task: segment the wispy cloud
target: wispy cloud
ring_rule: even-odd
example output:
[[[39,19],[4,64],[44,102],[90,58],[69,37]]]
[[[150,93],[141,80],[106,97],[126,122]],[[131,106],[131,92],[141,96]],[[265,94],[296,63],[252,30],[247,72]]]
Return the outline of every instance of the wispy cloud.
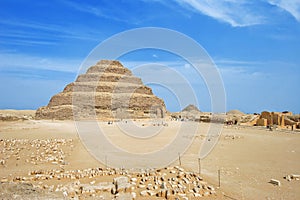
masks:
[[[62,27],[58,26],[59,25],[50,24],[46,24],[35,22],[19,20],[17,22],[16,20],[0,19],[0,24],[2,25],[18,27],[29,28],[39,30],[49,31],[56,32],[60,32]]]
[[[221,67],[232,66],[257,66],[263,64],[263,62],[259,61],[255,61],[239,60],[229,59],[221,58],[221,59],[219,58],[215,58],[214,61],[216,65]]]
[[[56,45],[57,43],[58,42],[51,41],[47,41],[31,39],[15,39],[7,40],[7,39],[4,41],[0,41],[0,44],[17,45],[27,46],[44,45]]]
[[[257,25],[265,24],[270,22],[274,20],[274,11],[269,5],[274,5],[286,11],[293,16],[296,20],[300,22],[300,0],[268,0],[258,1],[236,0],[176,0],[172,0],[178,4],[185,9],[189,10],[206,15],[217,20],[221,22],[227,23],[234,27],[241,27]],[[165,4],[166,0],[158,0],[156,1]]]
[[[271,80],[275,81],[280,80],[284,77],[294,78],[299,71],[299,65],[292,62],[286,62],[278,60],[254,60],[250,61],[244,60],[217,59],[216,59],[215,58],[215,63],[216,63],[224,79],[227,83],[231,83],[238,84],[237,82],[246,80],[250,81],[261,80],[259,81],[267,80]],[[299,82],[299,78],[298,79]]]
[[[0,75],[1,79],[5,77],[6,78],[12,78],[24,80],[38,80],[36,79],[45,80],[58,80],[62,81],[71,80],[75,78],[76,77],[76,73],[60,71],[56,70],[47,69],[29,68],[18,67],[10,68],[12,67],[8,68],[0,68]]]
[[[97,16],[101,17],[108,18],[112,19],[111,16],[107,16],[101,9],[95,6],[93,6],[83,3],[79,3],[71,1],[64,1],[64,4],[78,11],[79,11],[91,14]],[[112,18],[115,20],[119,20],[117,21],[121,20],[117,18]]]
[[[232,82],[236,83],[241,80],[254,80],[260,78],[265,77],[269,75],[269,73],[263,72],[262,73],[261,67],[267,65],[267,62],[258,61],[238,60],[231,59],[225,58],[221,58],[223,59],[214,59],[214,61],[217,66],[220,73],[222,77],[225,82]]]
[[[165,69],[168,69],[175,72],[179,75],[185,78],[189,83],[197,85],[202,84],[204,79],[201,78],[201,76],[206,75],[211,75],[212,66],[216,66],[222,77],[228,82],[232,82],[236,84],[239,81],[244,79],[247,80],[253,80],[262,78],[267,76],[268,77],[271,73],[265,70],[261,70],[266,66],[273,65],[275,64],[265,61],[258,61],[236,60],[225,58],[217,58],[213,60],[215,64],[211,63],[207,63],[207,61],[199,60],[198,65],[201,68],[196,68],[185,61],[181,60],[177,60],[152,61],[121,61],[125,66],[133,70],[133,74],[140,69],[146,69],[146,72],[135,74],[144,79],[158,78],[163,80],[164,74],[167,74]],[[166,81],[173,84],[180,84],[183,82],[174,81],[173,76],[167,76],[169,77]]]
[[[130,16],[128,12],[124,13],[124,10],[118,10],[114,3],[114,9],[105,8],[105,7],[98,4],[99,5],[94,5],[81,2],[79,3],[74,1],[68,0],[67,1],[63,1],[64,4],[78,11],[84,12],[95,16],[107,19],[112,20],[119,22],[135,24],[139,24],[141,21],[141,19],[135,18],[130,18],[130,20],[127,18]]]
[[[265,21],[264,17],[258,13],[252,8],[256,5],[252,1],[240,0],[228,0],[212,1],[190,0],[174,0],[179,4],[187,8],[193,9],[193,10],[216,19],[222,22],[228,23],[234,27],[240,27],[261,24],[263,24]]]
[[[0,19],[0,27],[2,27],[0,30],[0,36],[1,40],[0,43],[6,45],[4,44],[11,45],[23,45],[27,46],[42,45],[53,45],[57,44],[58,41],[53,36],[59,35],[59,28],[55,25],[56,26],[47,25],[43,25],[39,23],[33,22],[17,21],[5,19]],[[53,37],[48,37],[51,36]]]
[[[275,5],[286,11],[292,15],[296,20],[300,22],[300,1],[298,0],[268,0],[269,3],[273,5]]]
[[[69,27],[65,25],[54,24],[34,22],[22,20],[17,21],[13,20],[8,20],[0,19],[0,26],[2,26],[2,29],[0,29],[0,38],[4,38],[0,42],[1,44],[20,45],[30,46],[39,45],[54,45],[58,44],[63,39],[87,40],[92,41],[99,41],[99,38],[96,38],[95,35],[101,35],[99,31],[88,28],[81,29],[79,28]]]
[[[232,83],[237,84],[242,81],[255,81],[255,80],[268,77],[270,73],[263,73],[257,70],[252,70],[251,68],[243,66],[238,66],[240,67],[234,66],[229,66],[225,67],[220,67],[219,69],[224,81],[228,83]]]
[[[72,59],[50,58],[34,56],[24,54],[12,53],[0,53],[0,61],[1,59],[0,67],[1,71],[9,69],[11,70],[18,69],[25,69],[23,70],[30,69],[51,70],[55,71],[76,73],[77,72],[82,61],[79,59]]]

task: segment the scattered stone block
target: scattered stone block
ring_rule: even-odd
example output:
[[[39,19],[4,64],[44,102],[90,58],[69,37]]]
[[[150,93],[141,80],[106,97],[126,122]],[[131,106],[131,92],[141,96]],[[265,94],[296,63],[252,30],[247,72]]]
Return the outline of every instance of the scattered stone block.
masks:
[[[0,165],[5,165],[6,163],[6,161],[2,159],[0,161]]]
[[[143,197],[148,196],[148,194],[147,190],[144,190],[140,192],[140,195]]]
[[[287,181],[291,181],[292,179],[290,175],[288,175],[283,178],[287,180]]]
[[[2,178],[0,182],[3,183],[7,183],[8,181],[8,179],[6,178]]]
[[[292,174],[291,177],[292,179],[299,180],[300,179],[300,175]]]
[[[158,193],[153,190],[147,190],[148,195],[150,196],[154,196]]]
[[[123,192],[127,192],[125,191],[130,190],[131,186],[131,184],[129,182],[129,178],[124,176],[119,177],[115,178],[114,177],[113,183],[115,184],[116,188],[116,192],[118,193]]]
[[[268,182],[270,183],[277,186],[281,186],[281,182],[280,181],[275,179],[272,179]]]

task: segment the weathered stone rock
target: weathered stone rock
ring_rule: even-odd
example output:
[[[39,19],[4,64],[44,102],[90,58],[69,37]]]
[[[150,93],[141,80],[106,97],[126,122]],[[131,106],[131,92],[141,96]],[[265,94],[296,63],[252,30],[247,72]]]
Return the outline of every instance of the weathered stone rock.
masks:
[[[115,186],[115,185],[109,182],[102,182],[100,183],[93,186],[93,187],[96,192],[110,192]]]
[[[120,177],[114,178],[113,183],[115,184],[116,188],[116,192],[121,193],[119,192],[124,192],[130,189],[131,188],[131,184],[129,182],[129,178],[124,176],[122,176]]]
[[[0,165],[5,165],[6,161],[2,159],[0,161]]]
[[[154,196],[158,193],[153,190],[147,190],[148,195],[150,196]]]
[[[281,186],[281,182],[280,181],[275,179],[272,179],[268,182],[274,185]]]
[[[144,190],[140,192],[140,195],[143,197],[148,196],[148,194],[147,190]]]
[[[131,192],[132,198],[134,200],[137,198],[137,194],[135,192]]]
[[[5,183],[9,181],[8,180],[7,178],[2,178],[0,181],[1,183]]]
[[[145,188],[147,186],[145,185],[140,184],[139,186],[138,184],[138,188]]]
[[[212,191],[215,191],[214,187],[210,185],[208,185],[207,188]]]
[[[165,182],[163,182],[160,187],[160,188],[164,190],[167,189],[167,186]]]
[[[130,181],[135,182],[137,182],[137,178],[131,178]]]
[[[292,174],[291,177],[292,179],[299,180],[300,179],[300,175]]]

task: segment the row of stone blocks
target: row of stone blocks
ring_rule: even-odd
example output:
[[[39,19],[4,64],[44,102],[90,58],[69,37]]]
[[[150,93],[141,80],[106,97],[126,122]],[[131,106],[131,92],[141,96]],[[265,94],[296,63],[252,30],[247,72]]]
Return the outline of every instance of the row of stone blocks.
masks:
[[[69,84],[64,88],[63,93],[74,92],[103,92],[117,94],[123,93],[127,93],[131,94],[136,93],[144,94],[153,95],[152,90],[152,89],[146,86],[138,84],[117,83],[115,84],[104,82],[95,82],[95,84],[92,84],[84,82],[77,82]]]

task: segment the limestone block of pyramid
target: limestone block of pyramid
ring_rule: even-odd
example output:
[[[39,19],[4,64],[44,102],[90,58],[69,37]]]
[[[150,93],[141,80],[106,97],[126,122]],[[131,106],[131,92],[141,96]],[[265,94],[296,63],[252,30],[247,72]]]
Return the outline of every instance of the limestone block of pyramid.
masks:
[[[141,79],[133,75],[131,71],[123,66],[119,61],[101,60],[96,65],[89,68],[86,73],[78,76],[75,82],[68,84],[63,91],[53,96],[47,106],[41,107],[36,111],[36,119],[57,119],[61,120],[68,119],[95,119],[95,117],[99,120],[130,119],[153,118],[163,118],[166,112],[164,101],[153,94],[152,89],[144,85]]]

